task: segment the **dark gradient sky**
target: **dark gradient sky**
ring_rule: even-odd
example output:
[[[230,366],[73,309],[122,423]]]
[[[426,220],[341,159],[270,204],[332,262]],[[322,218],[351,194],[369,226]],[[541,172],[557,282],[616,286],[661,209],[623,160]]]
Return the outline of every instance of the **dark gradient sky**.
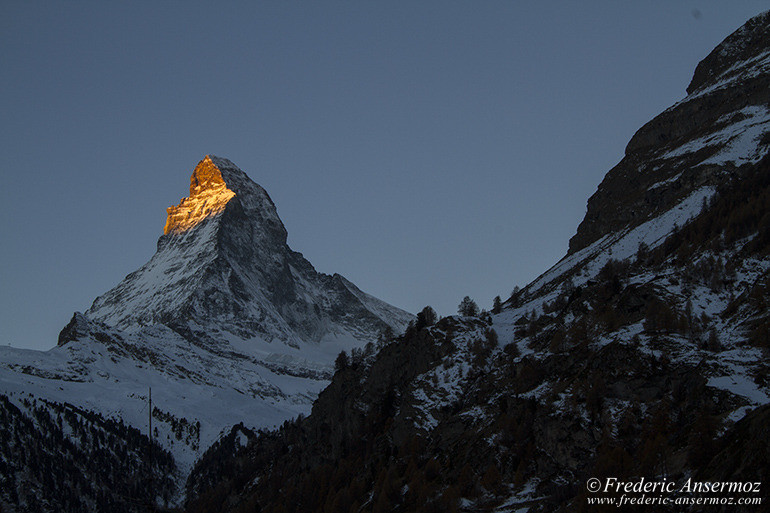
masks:
[[[191,169],[207,152],[230,158],[270,193],[289,232],[289,244],[308,258],[320,272],[340,272],[368,292],[412,312],[430,303],[443,315],[451,314],[466,293],[488,308],[494,295],[507,296],[515,285],[524,285],[561,258],[602,176],[621,159],[626,142],[641,125],[682,97],[697,62],[727,35],[767,6],[766,1],[410,2],[23,2],[5,0],[0,7],[0,146],[3,158],[0,197],[0,343],[42,349],[51,347],[74,310],[80,310],[150,258],[165,221],[165,209],[187,194]]]

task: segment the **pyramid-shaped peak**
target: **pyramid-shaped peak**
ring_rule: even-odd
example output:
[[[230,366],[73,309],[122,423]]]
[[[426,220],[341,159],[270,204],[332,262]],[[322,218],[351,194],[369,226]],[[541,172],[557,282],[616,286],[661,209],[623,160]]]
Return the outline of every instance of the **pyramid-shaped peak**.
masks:
[[[411,319],[410,315],[367,295],[342,278],[317,273],[311,264],[287,245],[287,233],[267,192],[229,160],[208,155],[195,166],[191,178],[190,195],[168,209],[168,219],[156,253],[144,266],[127,276],[120,284],[96,299],[85,315],[87,319],[122,329],[134,329],[158,323],[176,327],[192,322],[203,328],[199,334],[186,333],[181,336],[204,340],[220,329],[244,340],[259,337],[266,343],[276,338],[292,345],[300,341],[316,343],[325,337],[337,340],[344,330],[354,339],[364,341],[373,340],[385,324],[402,329]],[[66,341],[88,331],[88,326],[75,322],[62,339]]]
[[[233,198],[237,198],[239,205],[247,215],[255,216],[260,219],[269,221],[280,232],[285,232],[274,204],[265,190],[253,181],[236,165],[228,159],[207,154],[196,166],[191,176],[189,197],[182,199],[178,205],[167,208],[168,215],[163,235],[186,232],[208,219],[220,215]]]
[[[190,198],[200,194],[203,190],[227,186],[222,174],[220,166],[224,167],[225,160],[207,155],[205,158],[198,163],[193,172],[190,181]],[[229,161],[225,161],[231,164],[233,164]]]
[[[240,186],[249,183],[255,185],[246,174],[236,165],[228,159],[211,155],[206,155],[196,166],[191,176],[190,195],[191,197],[206,189],[211,188],[217,189],[224,185],[237,193],[236,189]]]

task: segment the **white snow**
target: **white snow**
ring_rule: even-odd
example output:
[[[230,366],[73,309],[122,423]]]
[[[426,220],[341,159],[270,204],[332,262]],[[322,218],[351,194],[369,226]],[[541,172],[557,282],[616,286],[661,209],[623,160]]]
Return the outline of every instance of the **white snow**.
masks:
[[[663,187],[672,183],[676,182],[682,175],[682,173],[681,172],[670,178],[654,184],[648,188],[648,190],[652,190]]]
[[[682,226],[700,213],[704,201],[712,197],[716,192],[713,187],[700,187],[670,210],[632,229],[628,229],[606,235],[585,248],[567,256],[525,288],[527,292],[534,293],[547,284],[556,280],[574,269],[581,268],[582,272],[575,275],[572,279],[574,285],[579,286],[596,276],[609,260],[622,260],[632,257],[637,253],[640,243],[644,243],[651,249],[657,247],[678,226]]]
[[[172,452],[184,477],[188,473],[196,459],[225,431],[238,422],[254,428],[270,428],[298,415],[309,413],[312,401],[329,382],[276,374],[250,360],[221,358],[190,345],[179,337],[167,336],[144,346],[155,355],[157,366],[128,357],[115,355],[105,346],[93,340],[71,342],[66,346],[43,352],[0,347],[0,393],[28,393],[34,396],[73,405],[98,412],[107,417],[119,418],[146,433],[148,428],[147,391],[152,388],[153,406],[178,418],[186,418],[189,424],[200,422],[200,439],[177,440],[170,424],[155,418],[153,424],[159,431],[158,441]],[[79,358],[85,348],[94,349],[94,360],[86,363]]]
[[[659,158],[666,159],[680,157],[710,146],[723,146],[716,154],[704,160],[701,164],[722,164],[730,162],[736,165],[758,162],[768,151],[768,146],[763,146],[756,144],[764,134],[770,130],[770,110],[763,106],[749,106],[736,113],[731,113],[730,117],[738,115],[744,118],[720,129],[710,134],[691,141],[665,153]],[[728,120],[720,119],[716,125]]]
[[[752,381],[746,375],[734,374],[710,378],[707,384],[709,386],[725,390],[737,395],[741,396],[749,400],[751,404],[757,405],[770,403],[770,397],[764,392]]]

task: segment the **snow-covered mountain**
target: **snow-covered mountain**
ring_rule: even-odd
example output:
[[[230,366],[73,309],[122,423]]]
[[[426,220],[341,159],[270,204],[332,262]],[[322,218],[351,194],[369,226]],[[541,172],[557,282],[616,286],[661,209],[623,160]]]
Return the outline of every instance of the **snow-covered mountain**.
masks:
[[[458,511],[530,512],[610,511],[590,505],[590,497],[618,498],[613,493],[593,494],[585,487],[591,477],[683,483],[688,478],[703,481],[768,481],[770,450],[767,433],[770,405],[767,352],[770,347],[770,38],[770,12],[749,20],[698,65],[686,97],[641,128],[629,142],[624,159],[609,171],[595,193],[565,257],[486,316],[445,318],[432,325],[414,326],[372,356],[340,369],[316,402],[310,416],[257,437],[235,454],[208,454],[191,475],[189,512],[236,511],[243,508],[269,512],[359,511],[364,512]],[[677,511],[702,511],[693,501],[677,507]],[[668,498],[698,499],[698,494],[679,493]]]
[[[309,411],[313,400],[328,383],[339,351],[362,350],[388,332],[402,332],[413,316],[365,293],[342,276],[319,274],[301,254],[291,250],[286,243],[287,233],[267,192],[230,161],[207,155],[191,174],[190,196],[168,210],[168,219],[152,260],[96,300],[88,311],[76,314],[60,334],[57,347],[45,352],[0,347],[0,393],[29,416],[35,409],[24,404],[41,399],[66,408],[70,405],[106,419],[118,419],[146,433],[148,424],[148,394],[152,388],[154,432],[158,443],[173,454],[178,468],[177,483],[181,483],[195,460],[223,431],[240,422],[252,428],[270,427]]]
[[[412,316],[362,292],[340,275],[330,276],[318,273],[302,255],[291,250],[286,243],[287,233],[267,192],[227,159],[207,156],[196,167],[191,178],[190,195],[168,211],[168,218],[155,255],[146,265],[128,276],[112,290],[97,298],[85,314],[87,318],[124,330],[134,331],[145,326],[163,324],[181,333],[188,340],[215,352],[223,339],[234,337],[294,348],[311,345],[325,348],[337,345],[334,341],[370,341],[387,325],[401,330]],[[281,347],[268,352],[282,352]]]

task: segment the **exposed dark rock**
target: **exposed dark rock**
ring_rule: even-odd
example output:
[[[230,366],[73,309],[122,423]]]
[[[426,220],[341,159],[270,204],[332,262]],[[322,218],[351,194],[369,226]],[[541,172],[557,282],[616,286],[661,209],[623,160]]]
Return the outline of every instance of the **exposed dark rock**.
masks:
[[[723,138],[702,146],[701,150],[675,157],[668,156],[667,152],[699,138],[708,136],[741,119],[743,110],[749,108],[768,108],[770,103],[770,40],[768,24],[769,14],[765,13],[752,19],[730,36],[698,65],[688,91],[689,96],[659,115],[639,129],[628,144],[623,160],[608,173],[588,202],[587,213],[569,244],[569,253],[573,253],[600,239],[603,235],[637,225],[670,208],[698,187],[720,184],[726,174],[736,174],[732,169],[701,163],[723,149],[728,140]],[[666,187],[653,188],[656,184],[679,176],[674,183]]]

